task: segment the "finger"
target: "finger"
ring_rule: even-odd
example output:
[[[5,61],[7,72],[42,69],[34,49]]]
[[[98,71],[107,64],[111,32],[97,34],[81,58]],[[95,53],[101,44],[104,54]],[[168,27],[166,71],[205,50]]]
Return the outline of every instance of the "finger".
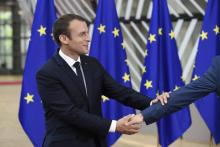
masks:
[[[157,98],[152,100],[152,104],[154,104],[158,102],[159,100],[158,96]]]
[[[139,130],[141,127],[141,123],[136,123],[138,124],[131,125],[131,129]]]
[[[130,129],[129,132],[133,134],[140,132],[139,131],[139,129]]]
[[[168,92],[165,93],[167,98],[171,97],[170,96]]]
[[[128,115],[123,117],[123,119],[128,120],[134,116],[134,114],[130,114]]]
[[[167,103],[167,99],[171,96],[168,95],[170,94],[166,92],[164,94],[165,97],[164,102]]]
[[[136,119],[132,119],[132,120],[128,122],[126,126],[130,126],[135,124],[138,123]]]
[[[162,100],[166,105],[167,101],[167,97],[165,93],[164,92],[162,99]]]
[[[159,98],[158,96],[158,99],[161,103],[163,106],[164,104],[163,98],[164,99],[162,94]]]
[[[125,134],[131,135],[139,132],[139,130],[132,129],[124,131]]]
[[[131,135],[138,133],[139,132],[127,132],[124,134]]]
[[[125,126],[126,126],[130,125],[128,124],[132,119],[135,115],[136,114],[130,114],[124,117],[125,121]]]

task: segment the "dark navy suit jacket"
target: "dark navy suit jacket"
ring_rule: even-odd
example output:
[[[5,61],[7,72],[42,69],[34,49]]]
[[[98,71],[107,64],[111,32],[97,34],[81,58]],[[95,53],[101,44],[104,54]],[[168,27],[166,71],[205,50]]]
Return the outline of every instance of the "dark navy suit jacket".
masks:
[[[111,120],[104,119],[102,116],[101,107],[101,96],[104,95],[108,97],[114,98],[118,101],[128,106],[138,109],[143,109],[150,105],[150,99],[132,90],[120,85],[112,79],[112,77],[107,73],[99,62],[94,58],[86,56],[81,56],[81,62],[85,76],[88,94],[88,97],[76,75],[64,60],[57,54],[52,58],[37,72],[37,83],[40,96],[42,100],[45,113],[46,133],[43,147],[48,147],[102,147],[106,146],[106,136],[110,128]]]
[[[212,92],[216,92],[218,96],[219,94],[220,96],[220,56],[216,56],[211,66],[206,73],[202,77],[195,81],[185,86],[180,88],[179,90],[175,91],[170,94],[170,99],[169,99],[167,104],[163,106],[159,103],[155,104],[148,108],[142,111],[146,124],[150,124],[157,121],[161,118],[167,115],[177,111],[188,105]]]

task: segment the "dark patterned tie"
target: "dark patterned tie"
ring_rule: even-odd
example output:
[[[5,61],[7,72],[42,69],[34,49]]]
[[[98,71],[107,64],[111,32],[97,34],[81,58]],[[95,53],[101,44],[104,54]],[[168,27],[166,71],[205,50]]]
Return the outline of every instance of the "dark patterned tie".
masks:
[[[82,70],[80,66],[80,62],[75,62],[75,64],[73,65],[76,69],[78,80],[79,78],[80,83],[85,91],[87,96],[87,89],[85,81],[85,78]]]

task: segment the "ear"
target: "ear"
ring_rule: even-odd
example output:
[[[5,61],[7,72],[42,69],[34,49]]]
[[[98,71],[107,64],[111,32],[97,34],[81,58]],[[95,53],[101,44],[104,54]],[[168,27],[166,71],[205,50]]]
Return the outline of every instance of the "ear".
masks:
[[[66,35],[62,35],[62,33],[59,37],[60,42],[63,44],[68,44],[69,40],[69,39]]]

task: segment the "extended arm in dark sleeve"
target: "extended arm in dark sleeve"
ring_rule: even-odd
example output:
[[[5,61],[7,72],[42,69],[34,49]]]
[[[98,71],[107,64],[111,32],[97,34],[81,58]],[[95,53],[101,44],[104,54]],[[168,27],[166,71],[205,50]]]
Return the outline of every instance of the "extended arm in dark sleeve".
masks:
[[[217,87],[217,82],[218,68],[217,63],[215,60],[212,65],[209,69],[204,75],[204,76],[197,80],[183,87],[182,87],[178,90],[171,93],[167,104],[163,106],[159,103],[153,105],[147,109],[141,112],[143,116],[146,123],[146,124],[150,124],[157,121],[161,118],[167,115],[177,111],[190,104],[202,97],[207,95],[212,92],[216,91]]]
[[[48,73],[42,72],[38,72],[37,77],[37,82],[39,93],[45,106],[50,108],[57,117],[77,127],[88,131],[97,135],[104,136],[106,136],[110,127],[111,123],[111,121],[92,114],[86,112],[82,110],[77,108],[70,99],[65,91],[62,86],[57,79]]]
[[[151,101],[151,99],[145,96],[140,93],[139,93],[132,89],[121,85],[114,80],[104,69],[101,65],[99,65],[102,71],[103,77],[104,77],[103,84],[103,91],[104,95],[108,97],[113,98],[118,101],[127,106],[131,106],[130,107],[142,110],[149,106]]]

